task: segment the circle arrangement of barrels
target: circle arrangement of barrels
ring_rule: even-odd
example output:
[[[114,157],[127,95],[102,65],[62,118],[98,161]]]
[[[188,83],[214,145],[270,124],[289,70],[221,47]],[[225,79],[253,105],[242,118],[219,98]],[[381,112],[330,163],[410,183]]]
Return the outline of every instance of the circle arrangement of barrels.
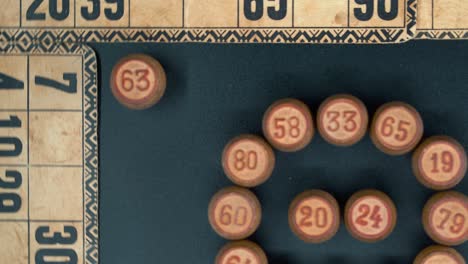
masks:
[[[261,204],[253,192],[248,189],[264,183],[271,177],[275,166],[275,156],[273,148],[283,152],[296,152],[308,146],[315,134],[315,123],[318,132],[327,143],[342,147],[352,146],[361,140],[369,129],[370,137],[377,149],[391,156],[403,155],[413,151],[412,162],[412,169],[417,180],[426,187],[439,192],[429,199],[422,211],[422,224],[427,235],[439,245],[430,246],[415,257],[414,264],[446,263],[451,264],[467,264],[461,254],[449,247],[462,244],[468,240],[468,199],[466,195],[450,190],[462,181],[467,171],[467,156],[463,146],[454,139],[444,135],[431,137],[421,142],[423,136],[424,128],[421,116],[415,108],[405,102],[390,102],[379,107],[370,122],[367,109],[362,101],[351,95],[341,94],[328,97],[318,108],[316,124],[308,105],[296,99],[289,98],[276,101],[265,112],[262,124],[264,137],[248,134],[238,136],[228,142],[222,153],[222,166],[226,175],[236,186],[224,188],[214,195],[209,205],[208,212],[209,222],[216,233],[225,239],[234,240],[221,248],[215,260],[216,264],[246,263],[255,264],[268,264],[267,256],[259,245],[247,240],[260,226],[262,215]],[[344,213],[340,216],[340,206],[331,194],[323,190],[306,190],[295,198],[290,204],[288,215],[290,229],[299,239],[307,243],[321,243],[332,239],[340,228],[342,218],[350,235],[359,241],[373,243],[381,241],[390,236],[398,221],[397,207],[388,195],[378,190],[367,189],[356,192],[349,198],[344,208]]]

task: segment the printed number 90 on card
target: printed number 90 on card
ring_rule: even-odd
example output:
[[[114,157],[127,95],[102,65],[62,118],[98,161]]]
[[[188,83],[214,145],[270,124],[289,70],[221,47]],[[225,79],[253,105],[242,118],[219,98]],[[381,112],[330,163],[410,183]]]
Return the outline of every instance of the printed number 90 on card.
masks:
[[[0,29],[17,28],[36,34],[57,30],[68,30],[78,35],[75,39],[68,37],[67,41],[88,41],[109,42],[118,41],[187,42],[191,41],[204,42],[274,42],[309,43],[313,42],[324,43],[346,42],[351,43],[380,43],[405,41],[412,37],[415,27],[415,0],[240,0],[155,0],[151,1],[139,0],[3,0],[7,1],[0,13]],[[122,31],[140,33],[137,39],[132,39],[132,34],[122,34],[117,38],[103,36],[95,30],[118,32]],[[230,38],[221,34],[222,29],[234,34]],[[266,33],[266,29],[273,30],[273,37]],[[259,32],[258,36],[248,36],[253,32]],[[328,36],[314,36],[323,32]],[[288,36],[281,33],[286,31],[290,32]],[[57,33],[55,37],[59,38],[64,36]],[[32,29],[44,29],[39,32]],[[150,34],[156,30],[156,35]],[[339,28],[344,31],[338,33]],[[300,31],[307,30],[304,34]]]

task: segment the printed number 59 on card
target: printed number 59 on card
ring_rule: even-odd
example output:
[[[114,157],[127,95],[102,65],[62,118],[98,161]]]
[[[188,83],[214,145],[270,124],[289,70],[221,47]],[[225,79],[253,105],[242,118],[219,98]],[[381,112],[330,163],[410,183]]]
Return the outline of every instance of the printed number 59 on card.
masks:
[[[128,10],[128,0],[78,0],[74,1],[70,0],[23,0],[22,3],[23,12],[22,17],[22,25],[25,27],[61,27],[65,28],[74,27],[89,27],[98,26],[103,27],[116,26],[127,26],[127,20],[125,14]]]
[[[30,40],[41,39],[42,34],[49,31],[58,41],[79,42],[98,42],[132,41],[139,42],[184,42],[188,41],[205,42],[245,42],[314,43],[388,43],[405,41],[413,37],[416,27],[416,0],[238,0],[174,0],[170,1],[156,0],[152,1],[134,0],[27,0],[20,1],[6,0],[7,4],[0,11],[0,33],[8,28],[18,28],[22,30],[12,34],[18,35],[26,31],[37,37]],[[135,34],[118,34],[124,32],[138,32],[138,38],[134,39]],[[109,31],[114,34],[103,34],[98,30]],[[55,29],[64,29],[59,35]],[[36,28],[46,29],[38,32]],[[75,34],[63,34],[71,31]]]

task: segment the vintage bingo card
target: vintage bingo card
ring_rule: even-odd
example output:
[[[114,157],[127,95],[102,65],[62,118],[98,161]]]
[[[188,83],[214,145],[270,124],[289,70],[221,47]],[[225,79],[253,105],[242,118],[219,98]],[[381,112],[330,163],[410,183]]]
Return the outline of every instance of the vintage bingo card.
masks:
[[[468,39],[468,0],[418,0],[417,34],[416,38],[425,39]]]
[[[405,41],[413,37],[416,30],[416,0],[221,0],[57,0],[2,0],[0,15],[0,41],[34,41],[87,42],[195,42],[240,43],[258,42],[265,43],[392,43]]]
[[[98,181],[97,168],[98,162],[97,149],[97,92],[96,59],[93,51],[87,47],[76,45],[46,46],[29,44],[21,45],[9,45],[1,46],[0,57],[0,255],[0,264],[46,264],[50,263],[73,264],[98,264]]]

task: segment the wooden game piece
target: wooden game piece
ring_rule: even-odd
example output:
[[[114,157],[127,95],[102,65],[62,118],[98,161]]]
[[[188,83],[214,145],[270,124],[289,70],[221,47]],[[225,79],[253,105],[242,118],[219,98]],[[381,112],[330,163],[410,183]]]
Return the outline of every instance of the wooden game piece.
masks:
[[[294,199],[290,206],[288,215],[290,228],[301,240],[310,243],[322,243],[332,238],[338,231],[340,223],[340,213],[337,201],[329,193],[319,190],[312,190],[301,193]]]
[[[454,187],[463,179],[467,170],[467,157],[464,148],[455,140],[446,136],[435,136],[424,141],[417,149],[413,155],[412,165],[414,173],[420,182],[427,187],[436,190],[446,190]]]
[[[354,144],[361,140],[366,133],[368,124],[368,113],[364,104],[357,98],[350,95],[341,94],[339,95],[331,96],[324,101],[319,108],[317,116],[318,131],[325,140],[330,143],[339,146],[349,146]]]
[[[408,153],[416,147],[422,138],[424,128],[422,120],[416,109],[406,103],[400,102],[392,102],[383,105],[379,108],[374,116],[371,128],[371,138],[376,147],[385,153],[392,155],[400,155]]]
[[[282,151],[289,152],[299,151],[308,145],[312,139],[314,134],[314,128],[312,119],[312,115],[308,107],[301,101],[294,99],[283,99],[276,102],[269,107],[264,115],[263,122],[263,130],[266,138],[272,146]]]
[[[261,247],[255,243],[250,241],[245,240],[239,241],[231,242],[225,245],[219,252],[215,260],[215,264],[232,264],[236,263],[261,264],[268,264],[267,256]]]
[[[466,264],[464,258],[454,249],[448,247],[440,246],[430,246],[422,251],[416,258],[412,264]]]
[[[131,109],[137,110],[141,110],[149,108],[159,102],[159,101],[164,94],[166,87],[166,77],[164,69],[158,61],[149,56],[141,54],[137,54],[133,55],[130,55],[122,59],[115,65],[111,74],[111,88],[112,92],[118,101],[125,106]]]
[[[423,223],[426,233],[437,243],[448,246],[454,246],[459,245],[467,241],[468,237],[468,197],[462,194],[454,191],[448,191],[446,192],[438,193],[429,199],[423,210]]]
[[[222,159],[222,163],[224,171],[228,177],[230,179],[236,184],[246,187],[255,187],[265,182],[271,176],[275,163],[275,156],[273,151],[266,141],[259,137],[254,135],[241,135],[231,140],[226,146],[223,152]]]
[[[345,225],[352,236],[359,240],[371,243],[383,240],[389,236],[393,231],[396,225],[397,219],[397,210],[392,200],[385,193],[375,190],[364,190],[354,194],[348,201],[345,208]]]
[[[260,203],[254,194],[247,189],[239,187],[227,187],[215,194],[210,203],[208,213],[210,223],[215,232],[226,239],[233,240],[245,239],[256,231],[261,221],[261,207]]]

